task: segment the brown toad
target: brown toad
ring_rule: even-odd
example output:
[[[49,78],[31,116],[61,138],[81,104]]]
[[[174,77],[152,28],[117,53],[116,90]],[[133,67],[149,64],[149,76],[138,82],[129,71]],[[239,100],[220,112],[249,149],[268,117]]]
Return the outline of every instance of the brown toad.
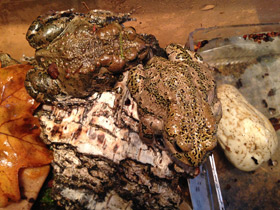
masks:
[[[79,13],[75,13],[71,10],[56,12],[47,15],[39,16],[31,25],[27,34],[27,39],[32,47],[36,48],[35,59],[36,59],[35,68],[29,71],[27,75],[25,85],[30,95],[40,102],[51,102],[59,98],[77,97],[81,98],[89,96],[93,92],[100,92],[112,89],[123,71],[132,66],[137,64],[141,61],[148,55],[149,47],[151,43],[147,43],[144,36],[137,34],[134,28],[130,27],[125,27],[121,24],[130,19],[128,14],[115,14],[109,11],[97,10],[93,10],[86,14]]]
[[[131,70],[129,76],[128,87],[133,97],[137,101],[140,121],[140,137],[148,143],[152,143],[155,136],[159,135],[163,135],[164,142],[165,146],[169,151],[176,162],[183,167],[187,165],[197,167],[217,144],[216,136],[217,124],[221,116],[221,108],[220,103],[216,97],[215,87],[216,87],[210,68],[205,64],[201,60],[198,55],[178,45],[171,44],[165,49],[170,60],[160,57],[154,57],[149,61],[145,67],[139,65]]]

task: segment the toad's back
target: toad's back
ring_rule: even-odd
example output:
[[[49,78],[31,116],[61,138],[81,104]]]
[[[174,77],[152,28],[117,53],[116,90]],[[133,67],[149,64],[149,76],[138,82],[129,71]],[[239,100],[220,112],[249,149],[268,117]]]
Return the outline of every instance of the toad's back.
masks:
[[[176,45],[168,45],[167,50],[170,61],[164,58],[156,57],[152,58],[145,67],[139,66],[131,72],[131,77],[129,86],[133,96],[136,100],[139,107],[140,119],[143,124],[142,128],[143,134],[147,131],[153,134],[161,133],[164,137],[165,145],[178,162],[193,166],[198,166],[202,161],[208,152],[216,146],[216,140],[215,136],[217,122],[220,117],[220,106],[215,94],[215,82],[213,78],[211,70],[193,54]]]

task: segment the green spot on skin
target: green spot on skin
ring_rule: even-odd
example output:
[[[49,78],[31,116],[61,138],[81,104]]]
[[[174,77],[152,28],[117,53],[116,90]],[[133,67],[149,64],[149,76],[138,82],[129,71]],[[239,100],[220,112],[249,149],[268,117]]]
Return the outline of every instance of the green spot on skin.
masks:
[[[122,33],[119,34],[119,38],[120,48],[121,58],[124,59],[123,48],[123,42],[122,37]]]

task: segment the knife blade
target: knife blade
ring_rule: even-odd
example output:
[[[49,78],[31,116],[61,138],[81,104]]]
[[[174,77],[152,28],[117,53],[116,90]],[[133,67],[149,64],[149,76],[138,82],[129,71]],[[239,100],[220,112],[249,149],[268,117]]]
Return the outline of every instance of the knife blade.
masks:
[[[200,167],[200,174],[196,177],[192,179],[188,179],[188,183],[191,196],[192,206],[193,206],[193,210],[223,210],[225,209],[219,182],[215,163],[213,154],[211,154],[208,158]]]

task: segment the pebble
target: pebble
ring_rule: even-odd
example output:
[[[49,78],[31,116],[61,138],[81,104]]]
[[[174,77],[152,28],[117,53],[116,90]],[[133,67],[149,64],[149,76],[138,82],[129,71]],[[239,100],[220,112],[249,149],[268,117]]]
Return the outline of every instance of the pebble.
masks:
[[[278,139],[275,131],[269,120],[260,112],[250,104],[234,86],[223,84],[217,88],[217,93],[222,105],[222,117],[218,127],[217,135],[219,143],[223,149],[226,156],[231,163],[240,170],[247,171],[252,171],[257,169],[263,162],[268,161],[276,150],[278,145]]]

